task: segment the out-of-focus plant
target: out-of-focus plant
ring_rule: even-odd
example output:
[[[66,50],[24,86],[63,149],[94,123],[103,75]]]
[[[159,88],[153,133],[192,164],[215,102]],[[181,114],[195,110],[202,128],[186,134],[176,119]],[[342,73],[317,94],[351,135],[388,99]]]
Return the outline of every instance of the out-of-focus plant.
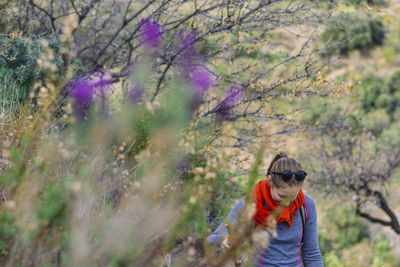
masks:
[[[39,92],[35,90],[34,84],[38,82],[45,82],[46,73],[46,69],[53,72],[62,72],[60,68],[62,64],[62,59],[59,52],[60,46],[60,42],[55,38],[48,40],[41,38],[33,38],[14,34],[6,35],[2,34],[0,37],[0,77],[2,83],[11,86],[2,86],[0,89],[0,99],[2,103],[2,112],[11,111],[15,112],[21,102],[25,101],[30,97],[35,98]],[[40,53],[45,50],[49,53]]]
[[[259,242],[261,233],[252,234],[251,219],[253,210],[250,205],[243,217],[243,224],[232,237],[232,247],[217,258],[207,246],[205,238],[217,221],[221,221],[234,198],[245,195],[250,199],[251,188],[262,175],[259,170],[266,167],[259,151],[265,152],[270,137],[280,133],[296,132],[315,127],[299,120],[287,119],[281,109],[289,107],[302,97],[313,96],[325,97],[337,91],[337,87],[324,77],[323,64],[312,56],[320,51],[312,49],[313,34],[306,34],[301,44],[269,44],[264,41],[283,34],[282,28],[303,25],[314,28],[313,2],[259,1],[220,1],[198,5],[198,1],[145,1],[71,1],[22,2],[9,10],[14,22],[9,29],[44,37],[57,36],[61,43],[57,51],[48,44],[35,62],[45,68],[43,80],[37,83],[37,97],[19,107],[18,113],[0,118],[1,149],[5,163],[2,168],[0,183],[3,194],[0,211],[7,222],[0,230],[1,264],[11,266],[29,262],[33,264],[138,266],[159,265],[164,252],[171,254],[182,246],[185,252],[181,265],[210,262],[210,266],[219,266],[231,255],[250,248],[250,237]],[[78,58],[88,70],[84,75],[74,63]],[[269,126],[270,120],[283,124],[282,131]],[[61,113],[59,106],[60,97],[68,96]],[[247,56],[235,57],[243,44]],[[52,60],[61,57],[60,73]],[[267,60],[257,61],[255,55],[266,55]],[[330,14],[322,10],[321,17]],[[19,10],[26,11],[22,17]]]
[[[319,228],[319,242],[324,261],[325,266],[346,266],[346,264],[351,264],[357,266],[382,266],[386,264],[396,266],[399,261],[395,257],[387,239],[381,234],[374,235],[368,233],[368,227],[365,221],[356,215],[350,206],[346,205],[338,208],[328,210],[320,220],[322,227]],[[371,248],[367,254],[359,253],[355,258],[355,253],[363,251],[368,248]]]
[[[392,73],[387,82],[388,90],[389,94],[391,97],[390,101],[388,101],[387,106],[387,110],[389,114],[393,114],[398,108],[400,105],[400,88],[399,84],[400,80],[400,70],[397,70]]]
[[[155,101],[159,94],[166,89],[174,67],[181,64],[182,58],[189,62],[188,57],[208,63],[208,70],[226,69],[220,75],[219,84],[225,83],[228,87],[234,82],[242,84],[254,93],[253,101],[261,101],[275,95],[274,90],[282,84],[290,84],[304,78],[310,78],[321,65],[312,61],[310,56],[313,52],[309,45],[313,34],[305,35],[301,32],[296,38],[303,36],[302,45],[285,47],[281,46],[277,49],[267,43],[276,39],[274,30],[280,32],[283,28],[305,24],[312,28],[316,28],[314,21],[316,15],[321,19],[331,16],[329,11],[309,12],[315,6],[312,1],[308,2],[300,1],[290,4],[284,1],[257,1],[243,2],[220,0],[214,3],[201,3],[197,1],[188,1],[183,4],[179,1],[164,1],[154,0],[144,3],[128,0],[118,2],[107,2],[87,0],[83,1],[70,0],[56,4],[50,0],[39,3],[28,1],[14,6],[10,11],[11,17],[20,22],[11,30],[18,32],[27,32],[47,38],[59,33],[64,18],[72,15],[77,18],[75,27],[71,34],[71,43],[74,47],[73,52],[90,73],[100,68],[108,68],[113,78],[123,80],[129,76],[131,67],[141,56],[140,49],[145,43],[142,35],[147,33],[141,31],[141,20],[148,17],[159,24],[163,24],[163,40],[166,45],[157,51],[150,78],[158,84],[152,93],[151,102]],[[195,34],[195,38],[185,45],[176,37],[177,31],[183,26],[187,27],[187,31]],[[251,55],[256,62],[235,55],[234,50]],[[299,68],[291,68],[290,72],[283,67],[300,59]],[[193,71],[201,76],[207,73],[206,68],[200,67]],[[189,46],[198,46],[202,54],[190,53],[194,50]],[[261,55],[267,55],[266,60],[259,61]],[[157,34],[158,29],[150,34]],[[21,16],[23,9],[25,15]],[[270,82],[266,83],[266,77]]]
[[[356,89],[356,94],[360,97],[360,101],[364,110],[368,112],[373,109],[385,107],[387,103],[383,100],[386,93],[387,95],[387,88],[383,79],[376,75],[372,73],[368,73],[361,79],[361,83]],[[379,101],[378,98],[382,98]]]
[[[382,235],[378,235],[373,242],[373,245],[371,253],[371,260],[372,266],[377,267],[377,266],[388,265],[396,266],[400,264],[400,260],[394,256],[393,252],[390,246],[389,242],[386,237]]]
[[[344,206],[337,209],[328,210],[320,220],[323,226],[319,230],[319,243],[324,260],[325,265],[330,266],[346,266],[341,262],[346,262],[344,259],[344,252],[354,246],[359,245],[361,241],[368,238],[367,232],[368,230],[367,225],[358,217],[355,214],[349,207]]]
[[[331,25],[326,28],[322,35],[322,40],[325,42],[331,41],[337,44],[327,48],[327,53],[330,54],[337,52],[341,54],[346,54],[354,50],[358,50],[363,53],[367,53],[375,47],[383,44],[385,37],[385,29],[383,24],[381,18],[367,13],[367,14],[360,12],[352,12],[350,13],[343,13],[331,19],[337,24],[335,25]]]
[[[130,84],[142,92],[139,98],[132,97],[132,90],[125,95],[126,100],[113,109],[109,109],[113,80],[106,69],[100,69],[91,74],[69,81],[52,70],[51,60],[42,63],[49,68],[37,99],[37,109],[29,115],[20,110],[17,121],[2,120],[2,136],[6,137],[1,146],[4,158],[9,164],[2,173],[0,181],[2,188],[7,193],[2,201],[1,212],[2,223],[0,233],[1,264],[10,266],[28,261],[34,264],[89,265],[103,264],[119,266],[129,264],[144,266],[157,263],[161,258],[161,252],[172,248],[189,237],[193,240],[204,238],[208,233],[209,205],[208,194],[218,191],[226,185],[221,165],[204,159],[214,153],[194,151],[193,143],[188,143],[194,109],[190,104],[195,96],[202,101],[216,76],[205,68],[198,71],[199,61],[190,63],[192,73],[188,76],[176,75],[170,82],[170,90],[161,95],[158,103],[149,103],[152,95],[147,92],[151,86],[146,79],[152,70],[152,60],[160,47],[163,33],[161,25],[152,20],[144,20],[141,27],[146,45],[142,60],[133,65]],[[71,97],[62,117],[57,117],[57,106],[60,88],[65,88]],[[230,113],[244,97],[244,93],[227,107]],[[200,255],[191,252],[185,262],[189,262]],[[186,169],[194,174],[185,178],[181,175]],[[189,151],[192,155],[189,161],[182,160]],[[66,39],[70,37],[70,29],[65,28]],[[26,121],[26,125],[18,125],[20,119]],[[63,50],[70,48],[65,41]],[[217,127],[212,123],[207,128]],[[200,253],[204,244],[200,243]],[[195,170],[202,167],[203,171]]]
[[[319,234],[319,241],[321,249],[323,255],[328,255],[328,253],[332,251],[337,253],[339,251],[350,247],[360,242],[364,238],[368,236],[367,234],[368,228],[366,224],[362,220],[362,219],[356,216],[354,211],[347,207],[342,207],[342,208],[333,210],[329,210],[324,216],[322,220],[325,223],[323,229]]]
[[[144,3],[126,0],[118,2],[86,1],[69,0],[55,4],[52,0],[39,3],[32,1],[11,5],[9,9],[10,19],[19,23],[10,24],[8,32],[20,32],[49,39],[57,37],[62,41],[70,44],[70,50],[61,49],[62,63],[61,70],[67,70],[66,65],[75,64],[67,59],[78,60],[89,75],[101,69],[107,69],[114,83],[121,82],[124,90],[134,102],[143,99],[145,94],[150,94],[149,102],[154,103],[168,88],[177,68],[188,82],[197,88],[191,97],[190,105],[195,112],[195,116],[202,118],[206,125],[216,116],[221,120],[238,121],[233,130],[245,135],[236,139],[236,144],[230,145],[240,148],[249,145],[257,145],[259,139],[264,137],[263,125],[265,119],[281,123],[284,117],[271,103],[278,98],[295,98],[305,96],[320,95],[324,97],[334,92],[333,86],[320,77],[320,71],[325,63],[314,57],[319,51],[310,44],[316,36],[316,31],[301,31],[293,35],[292,28],[285,33],[285,28],[296,27],[303,25],[312,29],[319,28],[314,19],[317,17],[323,22],[330,17],[332,10],[315,10],[314,2],[296,1],[290,4],[284,1],[261,1],[239,2],[224,0],[214,3],[199,4],[198,2],[162,1],[155,0]],[[144,76],[135,70],[135,62],[143,60],[143,48],[152,54],[153,59],[150,65],[153,71]],[[228,97],[230,86],[246,92],[247,97],[240,105],[234,98],[240,98],[243,92]],[[144,83],[156,83],[152,92],[144,90]],[[62,34],[64,19],[68,35]],[[216,138],[210,138],[209,145],[215,145]],[[166,44],[158,49],[152,49],[161,42]],[[280,38],[297,41],[281,43]],[[60,94],[63,98],[70,92],[62,90]],[[233,107],[241,112],[234,115],[231,111]],[[135,84],[130,81],[131,74],[135,75]],[[150,44],[146,44],[147,38],[153,38]],[[208,92],[207,99],[203,98],[204,92]],[[290,131],[299,131],[296,126]],[[216,129],[217,137],[221,129]],[[321,91],[315,88],[319,84]],[[218,90],[209,90],[218,86]],[[64,74],[71,78],[71,73]],[[25,15],[21,16],[22,9]]]
[[[383,79],[375,74],[368,73],[361,78],[360,85],[356,86],[355,95],[360,99],[359,103],[366,116],[363,123],[367,129],[373,131],[375,135],[379,135],[384,129],[388,128],[390,124],[397,121],[397,115],[399,111],[398,107],[400,102],[400,92],[398,87],[399,71],[393,71],[387,79]]]
[[[315,139],[311,146],[313,151],[305,155],[305,161],[309,169],[313,171],[315,179],[310,182],[312,186],[329,194],[341,195],[346,200],[355,204],[356,208],[356,214],[372,222],[390,227],[395,233],[400,233],[399,221],[388,199],[387,189],[396,177],[396,171],[400,164],[399,151],[400,145],[398,137],[393,135],[393,131],[399,127],[395,124],[379,133],[367,130],[360,123],[360,118],[350,116],[345,120],[346,111],[342,110],[337,116],[342,123],[335,123],[338,129],[325,131],[323,135]],[[373,206],[384,213],[385,217],[375,215],[369,207]]]
[[[377,6],[383,6],[387,4],[387,1],[385,0],[350,0],[349,2],[354,4],[359,5],[365,4]]]
[[[399,130],[398,117],[399,111],[397,107],[398,99],[397,79],[399,74],[395,71],[388,73],[387,78],[382,78],[376,74],[369,72],[362,76],[361,81],[350,94],[348,98],[341,98],[331,102],[329,106],[322,103],[314,102],[320,106],[302,118],[307,121],[319,124],[321,131],[319,135],[310,132],[310,137],[312,141],[304,160],[311,170],[315,170],[315,179],[311,179],[310,185],[329,194],[342,195],[347,202],[354,203],[356,214],[371,222],[390,227],[395,233],[400,234],[398,216],[390,199],[397,197],[390,192],[391,185],[398,182],[398,169],[400,162],[398,155],[400,145],[398,135],[394,133]],[[386,215],[378,215],[378,209]]]
[[[3,112],[10,111],[14,112],[17,110],[19,102],[19,96],[18,94],[20,90],[20,84],[13,79],[12,72],[11,70],[3,68],[1,68],[0,71],[0,81],[2,90],[0,92],[2,96],[0,99],[1,103],[1,108]]]
[[[1,0],[0,3],[0,15],[4,18],[6,17],[7,13],[8,12],[9,12],[10,7],[9,5],[11,1],[9,0]],[[6,32],[7,23],[7,19],[2,19],[4,20],[0,21],[0,31],[2,32]]]

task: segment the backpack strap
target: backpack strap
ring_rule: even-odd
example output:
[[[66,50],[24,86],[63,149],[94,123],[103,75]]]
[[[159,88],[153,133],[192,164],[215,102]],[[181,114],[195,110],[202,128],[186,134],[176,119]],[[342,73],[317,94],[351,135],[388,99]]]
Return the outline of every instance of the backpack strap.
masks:
[[[304,234],[306,223],[306,219],[305,208],[303,204],[300,208],[300,212],[302,220],[302,223],[303,231],[301,243],[303,246]]]
[[[303,266],[305,267],[304,255],[303,248],[304,235],[306,224],[306,217],[305,208],[303,204],[300,208],[300,212],[302,221],[302,227],[303,231],[302,232],[301,249],[301,258],[303,262]]]

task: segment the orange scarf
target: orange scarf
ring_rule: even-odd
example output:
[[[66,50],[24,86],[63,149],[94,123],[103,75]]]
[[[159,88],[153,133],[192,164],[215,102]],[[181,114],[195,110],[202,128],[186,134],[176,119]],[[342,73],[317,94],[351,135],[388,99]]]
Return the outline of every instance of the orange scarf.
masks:
[[[253,198],[256,205],[257,212],[254,216],[254,221],[259,225],[263,227],[267,227],[268,226],[266,221],[268,217],[273,211],[279,207],[272,198],[271,195],[270,187],[267,181],[265,179],[258,182],[254,187],[254,193]],[[276,220],[278,224],[279,223],[285,221],[289,224],[289,229],[293,222],[294,215],[300,208],[305,202],[305,198],[304,194],[302,190],[300,190],[296,198],[289,206],[282,209],[279,215]],[[264,201],[269,208],[264,206]]]

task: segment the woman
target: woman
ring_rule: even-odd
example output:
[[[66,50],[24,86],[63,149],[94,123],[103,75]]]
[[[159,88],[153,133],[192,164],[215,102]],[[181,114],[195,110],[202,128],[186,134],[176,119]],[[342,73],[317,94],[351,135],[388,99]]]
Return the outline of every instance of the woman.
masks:
[[[268,226],[267,222],[271,220],[272,212],[276,217],[276,224],[277,235],[271,239],[267,249],[259,248],[256,254],[256,262],[255,266],[303,266],[303,262],[300,254],[302,248],[304,263],[307,267],[318,267],[323,266],[322,258],[318,243],[317,224],[317,214],[314,200],[309,196],[303,193],[302,188],[306,175],[300,163],[293,159],[288,157],[286,153],[282,152],[273,159],[268,169],[266,178],[256,183],[254,189],[253,198],[256,205],[256,211],[253,219],[258,228],[264,229]],[[223,223],[209,236],[210,245],[217,246],[229,247],[228,231]],[[238,219],[239,213],[246,207],[243,198],[233,208],[230,212],[227,219],[229,220],[234,228],[235,223]],[[305,224],[303,230],[303,222],[300,210],[302,206],[305,214]],[[303,240],[303,246],[300,245]]]

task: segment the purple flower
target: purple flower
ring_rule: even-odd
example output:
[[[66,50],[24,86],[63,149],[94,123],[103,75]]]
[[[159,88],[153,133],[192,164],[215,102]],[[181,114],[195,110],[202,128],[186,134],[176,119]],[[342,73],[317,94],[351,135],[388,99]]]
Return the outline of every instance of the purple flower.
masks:
[[[161,25],[158,23],[148,18],[144,19],[140,22],[141,33],[142,35],[142,42],[149,48],[154,48],[158,46],[161,42],[162,37],[163,33],[163,29]]]
[[[93,99],[94,92],[93,87],[87,79],[86,79],[75,82],[72,87],[71,95],[74,100],[73,107],[75,113],[80,119],[84,118],[87,114]]]
[[[215,84],[216,76],[213,72],[204,65],[202,64],[198,64],[192,68],[190,75],[191,82],[195,90],[200,92],[201,94],[207,91]]]
[[[181,70],[183,78],[192,86],[193,90],[193,94],[190,100],[189,107],[191,111],[195,111],[202,103],[203,94],[215,85],[217,79],[217,75],[212,72],[205,64],[196,62],[198,54],[195,44],[196,44],[196,37],[193,31],[182,29],[177,33],[177,37],[180,50],[181,50],[181,54],[179,58],[179,66]]]
[[[197,55],[197,51],[195,46],[196,40],[196,38],[194,32],[186,30],[187,29],[183,29],[179,31],[177,35],[179,46],[182,51],[181,64],[184,69],[186,67],[184,66],[192,65],[194,61],[194,59]]]
[[[88,112],[93,101],[94,95],[99,92],[102,99],[103,109],[105,108],[106,92],[110,87],[113,82],[112,78],[104,69],[100,69],[94,73],[83,78],[78,79],[72,82],[71,91],[71,96],[73,99],[73,108],[76,116],[81,119],[85,118]]]
[[[57,121],[59,122],[57,123],[59,127],[62,127],[62,122],[61,121]]]
[[[144,90],[138,86],[134,86],[128,93],[128,98],[131,102],[135,103],[139,103],[143,98]]]
[[[102,181],[104,180],[104,177],[100,177],[99,180]]]
[[[193,67],[190,71],[186,72],[186,76],[185,79],[192,85],[193,89],[193,93],[190,100],[189,107],[191,111],[195,111],[202,103],[203,94],[215,85],[217,76],[209,69],[203,64],[198,64]]]
[[[231,114],[231,110],[237,105],[238,105],[244,96],[245,90],[245,88],[241,85],[235,85],[231,87],[226,91],[225,96],[221,103],[214,109],[217,114],[218,119],[223,120],[229,120]]]
[[[214,217],[209,217],[208,220],[210,222],[212,222],[214,219]]]
[[[94,76],[93,77],[94,80],[93,85],[95,91],[102,90],[100,91],[104,91],[108,89],[113,82],[113,81],[109,74],[108,76],[109,76],[108,78],[104,70],[100,70],[98,75]]]

